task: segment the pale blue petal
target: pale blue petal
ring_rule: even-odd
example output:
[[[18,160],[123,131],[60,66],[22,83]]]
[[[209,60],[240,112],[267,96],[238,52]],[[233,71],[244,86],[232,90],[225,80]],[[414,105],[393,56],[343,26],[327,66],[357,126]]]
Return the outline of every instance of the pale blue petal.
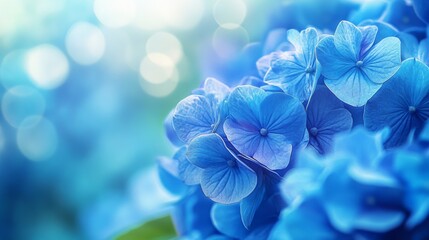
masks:
[[[230,117],[231,117],[238,122],[246,122],[251,123],[258,127],[259,123],[258,119],[260,114],[259,111],[259,105],[268,94],[261,89],[251,86],[242,86],[236,88],[230,95],[228,99],[229,111]]]
[[[399,39],[395,37],[389,37],[382,40],[371,49],[368,54],[364,57],[363,62],[362,70],[365,74],[369,80],[377,84],[383,83],[393,76],[399,68],[401,63],[401,43]]]
[[[292,152],[292,145],[287,143],[287,137],[281,134],[269,133],[267,137],[261,138],[257,149],[252,157],[253,157],[260,162],[272,170],[284,169],[288,166]]]
[[[224,124],[224,131],[228,139],[234,146],[239,152],[248,156],[253,156],[257,149],[260,143],[260,137],[259,128],[256,127],[249,124],[243,123],[238,123],[230,119],[227,119]]]
[[[184,142],[188,143],[194,138],[202,134],[212,132],[217,121],[218,116],[217,101],[213,98],[208,98],[204,96],[196,95],[191,95],[179,102],[176,108],[175,112],[173,116],[173,125],[176,132],[179,138]]]
[[[314,28],[308,28],[300,32],[300,37],[302,49],[302,53],[304,57],[305,63],[310,64],[315,60],[315,52],[316,46],[318,42],[318,37],[317,30]]]
[[[241,222],[239,204],[229,205],[214,204],[211,211],[211,217],[214,225],[217,230],[222,233],[230,237],[239,239],[243,239],[248,233],[248,232]]]
[[[287,31],[287,40],[293,45],[295,49],[290,49],[295,51],[299,51],[303,50],[301,49],[300,32],[294,29],[291,29]]]
[[[325,81],[326,86],[341,100],[349,105],[357,107],[365,105],[368,100],[381,88],[382,84],[377,84],[369,80],[362,72],[357,69],[353,69],[348,72],[341,78],[335,80],[326,78]]]
[[[228,86],[218,80],[214,78],[207,78],[204,83],[204,88],[205,94],[211,94],[215,96],[219,102],[223,100],[230,92],[230,90]]]
[[[183,180],[187,185],[192,185],[199,184],[203,169],[200,168],[189,162],[188,158],[186,156],[187,148],[185,147],[180,148],[176,154],[175,153],[174,159],[177,159],[178,163],[178,174],[179,178]]]
[[[418,58],[427,65],[429,65],[429,39],[427,38],[423,40],[422,40],[419,45],[418,54]]]
[[[356,61],[346,58],[338,52],[339,51],[335,48],[334,41],[334,36],[329,36],[322,39],[319,43],[316,50],[317,52],[317,58],[322,66],[322,75],[329,79],[335,80],[342,77],[353,68],[355,67]]]
[[[201,178],[201,188],[206,196],[216,202],[226,204],[237,203],[250,194],[255,188],[257,184],[257,177],[255,172],[237,160],[233,166],[225,165],[227,166],[218,166],[205,169]]]
[[[355,26],[351,23],[347,21],[341,21],[337,27],[334,36],[334,44],[336,49],[342,56],[355,62],[357,61],[360,53],[362,41],[362,34],[360,30]]]
[[[184,145],[184,143],[178,136],[173,126],[173,117],[175,110],[174,108],[173,110],[169,112],[169,113],[164,121],[164,127],[167,137],[170,142],[176,146],[180,146]]]
[[[222,139],[219,135],[215,134],[204,134],[194,139],[190,144],[187,151],[186,155],[189,161],[193,164],[201,168],[205,169],[213,167],[224,166],[228,166],[228,161],[236,162],[236,158],[227,150],[224,143]]]

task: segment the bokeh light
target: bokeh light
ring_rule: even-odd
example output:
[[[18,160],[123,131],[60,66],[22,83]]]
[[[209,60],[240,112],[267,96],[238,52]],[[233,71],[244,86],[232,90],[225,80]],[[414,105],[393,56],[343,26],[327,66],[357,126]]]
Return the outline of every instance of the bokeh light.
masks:
[[[67,59],[61,50],[56,47],[52,45],[45,44],[32,48],[28,53],[25,64],[27,72],[36,86],[45,89],[53,89],[61,85],[66,79],[69,72],[69,64]]]
[[[214,33],[212,41],[213,47],[220,58],[229,59],[238,54],[242,49],[245,45],[249,43],[249,36],[247,30],[242,27],[232,29],[220,27],[218,27]]]
[[[140,67],[140,73],[143,78],[150,83],[154,84],[158,84],[163,83],[172,77],[175,70],[175,66],[174,62],[171,58],[164,54],[158,53],[149,53],[142,61]]]
[[[247,10],[246,4],[240,0],[218,0],[215,4],[213,11],[213,15],[216,21],[221,27],[231,29],[238,28],[243,22],[246,16]]]
[[[152,59],[154,55],[150,53],[160,53],[168,57],[176,63],[182,58],[183,53],[181,44],[179,40],[173,35],[167,32],[157,32],[148,39],[146,43],[146,50],[150,59],[153,61],[158,61],[156,58]]]
[[[101,23],[103,23],[105,26],[114,28],[123,27],[131,23],[135,17],[137,8],[135,0],[94,0],[94,10],[95,14]]]
[[[92,24],[85,22],[78,22],[73,25],[69,30],[66,37],[66,45],[67,51],[73,60],[80,64],[84,65],[88,65],[93,64],[100,60],[104,53],[105,49],[105,40],[104,36],[102,32],[99,28]]]
[[[1,107],[4,119],[12,126],[16,128],[22,125],[24,120],[30,117],[36,117],[36,119],[40,118],[43,114],[45,110],[46,106],[45,100],[41,94],[35,89],[27,86],[17,86],[7,91],[2,98]]]
[[[17,144],[19,148],[23,155],[27,157],[28,159],[36,161],[45,160],[51,157],[54,153],[57,147],[58,143],[58,138],[56,129],[52,123],[48,120],[44,118],[34,116],[26,118],[20,126],[17,132]]]

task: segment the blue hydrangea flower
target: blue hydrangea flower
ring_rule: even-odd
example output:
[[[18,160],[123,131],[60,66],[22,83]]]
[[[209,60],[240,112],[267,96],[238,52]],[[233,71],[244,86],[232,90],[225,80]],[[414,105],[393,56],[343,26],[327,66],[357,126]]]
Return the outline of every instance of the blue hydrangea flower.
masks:
[[[273,229],[268,239],[271,240],[306,240],[310,239],[319,240],[348,239],[346,236],[334,228],[330,223],[330,221],[325,211],[318,198],[312,196],[307,198],[306,198],[296,206],[285,209],[282,213],[279,220]]]
[[[424,123],[429,116],[429,67],[418,60],[413,59],[409,59],[404,62],[399,70],[365,106],[364,119],[365,126],[372,130],[378,130],[387,126],[391,128],[391,137],[385,142],[385,146],[389,148],[403,144],[407,139],[412,130],[422,128]]]
[[[326,37],[320,41],[317,47],[317,57],[322,67],[322,73],[325,78],[325,84],[339,99],[348,104],[354,106],[362,106],[381,88],[382,84],[395,74],[399,67],[401,62],[400,43],[399,39],[395,37],[388,37],[374,45],[374,41],[377,33],[377,26],[356,27],[351,23],[343,20],[338,26],[334,35]]]
[[[202,94],[196,94],[188,96],[177,104],[173,117],[172,122],[174,129],[177,135],[183,142],[188,143],[197,136],[204,134],[215,132],[222,133],[222,126],[223,116],[222,102],[229,92],[229,88],[222,83],[214,79],[210,78],[206,80],[203,90],[201,90]]]
[[[407,191],[405,195],[407,206],[411,211],[411,215],[407,223],[407,227],[415,227],[423,221],[429,218],[429,190],[428,186],[429,182],[429,152],[416,152],[408,150],[400,150],[394,153],[393,168],[396,173],[406,185]]]
[[[389,7],[383,15],[380,20],[387,22],[393,25],[398,29],[405,32],[413,29],[420,28],[425,28],[425,23],[420,20],[413,8],[412,4],[407,0],[406,1],[402,0],[390,0],[389,3]]]
[[[322,203],[332,224],[339,230],[346,233],[350,233],[356,230],[364,230],[372,232],[387,232],[401,225],[405,219],[406,213],[403,208],[403,191],[398,180],[392,176],[379,171],[375,171],[359,167],[355,165],[343,166],[339,165],[329,174],[323,182],[321,195]]]
[[[229,115],[224,124],[224,130],[228,139],[239,152],[255,159],[262,164],[273,170],[283,169],[288,166],[293,147],[298,145],[302,140],[304,136],[306,119],[304,107],[299,101],[292,97],[283,93],[268,93],[259,88],[247,86],[237,87],[229,96],[228,103]]]
[[[204,195],[199,188],[193,187],[189,189],[189,193],[177,202],[175,204],[172,210],[171,215],[177,232],[180,237],[179,239],[205,239],[209,236],[215,234],[217,232],[212,222],[211,215],[211,210],[214,203]]]
[[[309,133],[309,145],[316,149],[319,153],[323,154],[331,150],[334,136],[340,132],[350,130],[353,124],[353,120],[350,112],[344,108],[344,104],[339,100],[325,87],[323,86],[317,88],[309,103],[307,110],[307,129]]]
[[[205,195],[214,201],[226,204],[235,203],[240,201],[251,193],[255,188],[257,184],[257,176],[255,172],[241,161],[238,157],[233,154],[227,149],[223,140],[218,134],[206,134],[197,137],[189,145],[187,153],[188,160],[193,164],[202,169],[200,184]]]
[[[286,93],[297,98],[301,101],[308,100],[313,91],[318,79],[320,75],[320,67],[317,66],[315,53],[315,49],[318,42],[318,35],[316,29],[312,28],[308,28],[300,32],[294,29],[287,31],[287,39],[293,47],[290,51],[280,53],[276,52],[271,58],[270,68],[264,77],[264,81],[270,84],[280,87]]]
[[[429,6],[427,1],[423,0],[413,0],[412,3],[417,16],[424,22],[427,24],[429,24]]]

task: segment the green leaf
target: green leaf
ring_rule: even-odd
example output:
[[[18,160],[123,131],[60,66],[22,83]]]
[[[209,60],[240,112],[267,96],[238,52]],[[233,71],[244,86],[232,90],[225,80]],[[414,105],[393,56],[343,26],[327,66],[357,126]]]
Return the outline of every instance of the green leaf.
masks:
[[[117,240],[163,240],[172,239],[177,237],[173,223],[170,216],[167,216],[152,220],[127,232],[116,237]]]

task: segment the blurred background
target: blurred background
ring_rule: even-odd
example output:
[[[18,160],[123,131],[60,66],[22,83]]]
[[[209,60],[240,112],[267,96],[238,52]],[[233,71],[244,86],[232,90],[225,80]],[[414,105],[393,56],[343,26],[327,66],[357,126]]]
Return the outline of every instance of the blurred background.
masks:
[[[134,226],[168,212],[168,203],[175,199],[161,188],[156,169],[157,156],[171,156],[173,149],[164,134],[163,122],[169,111],[207,77],[222,77],[221,70],[217,68],[238,54],[246,44],[261,39],[268,24],[269,8],[275,8],[274,3],[267,7],[265,1],[237,0],[0,0],[0,96],[1,103],[0,126],[0,239],[109,239]]]

